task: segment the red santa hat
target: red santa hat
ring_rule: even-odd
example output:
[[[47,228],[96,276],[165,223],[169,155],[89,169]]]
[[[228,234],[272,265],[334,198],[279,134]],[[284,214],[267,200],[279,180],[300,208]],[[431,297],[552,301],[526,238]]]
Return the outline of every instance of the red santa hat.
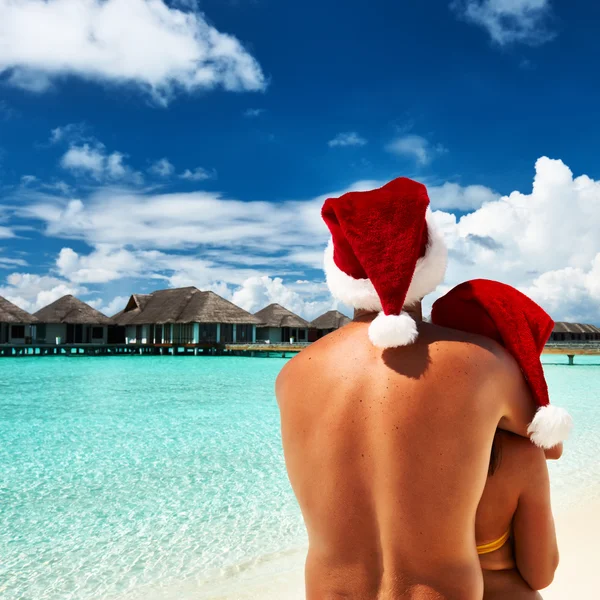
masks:
[[[373,344],[384,349],[412,344],[418,335],[416,322],[402,309],[418,302],[427,294],[433,291],[443,280],[446,268],[447,252],[443,239],[433,226],[427,191],[424,185],[406,178],[397,178],[379,189],[363,192],[350,192],[338,198],[330,198],[323,205],[322,216],[330,231],[332,237],[325,253],[325,272],[328,285],[333,296],[356,309],[364,309],[380,312],[369,326],[369,336]]]
[[[541,307],[528,297],[509,285],[484,279],[477,279],[460,284],[433,304],[431,319],[434,324],[486,336],[501,344],[515,359],[520,367],[538,409],[528,431],[531,440],[541,448],[551,448],[567,438],[572,427],[572,419],[564,409],[551,405],[540,356],[554,326],[553,320]]]

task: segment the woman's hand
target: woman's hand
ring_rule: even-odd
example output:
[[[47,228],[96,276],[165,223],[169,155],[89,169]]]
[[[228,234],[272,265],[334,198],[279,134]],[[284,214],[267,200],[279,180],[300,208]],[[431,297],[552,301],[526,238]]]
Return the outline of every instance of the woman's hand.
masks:
[[[563,444],[562,442],[552,448],[544,450],[545,456],[547,460],[556,460],[560,459],[563,453]]]

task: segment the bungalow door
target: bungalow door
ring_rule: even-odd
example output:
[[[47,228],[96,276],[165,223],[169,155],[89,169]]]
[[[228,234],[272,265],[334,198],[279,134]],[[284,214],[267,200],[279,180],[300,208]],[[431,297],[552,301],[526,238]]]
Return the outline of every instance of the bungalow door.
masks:
[[[66,337],[66,342],[67,344],[71,344],[75,343],[75,326],[72,324],[67,324]]]
[[[221,343],[233,343],[233,324],[226,324],[222,323],[220,326],[220,339]]]

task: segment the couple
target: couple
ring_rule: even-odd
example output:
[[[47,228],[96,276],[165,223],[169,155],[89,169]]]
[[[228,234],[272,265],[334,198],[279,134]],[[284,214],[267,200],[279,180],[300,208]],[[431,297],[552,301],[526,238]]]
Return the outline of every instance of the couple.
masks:
[[[508,285],[482,280],[465,282],[434,303],[431,323],[422,322],[420,300],[444,280],[447,249],[432,223],[427,192],[423,185],[401,178],[371,192],[352,192],[325,202],[322,215],[333,236],[325,255],[326,280],[335,298],[356,308],[354,322],[311,345],[286,365],[278,379],[276,392],[281,414],[283,446],[289,477],[302,511],[310,540],[305,573],[307,600],[453,600],[532,599],[551,582],[558,560],[545,458],[558,458],[571,421],[564,411],[550,404],[539,356],[552,328],[552,321],[540,307]]]

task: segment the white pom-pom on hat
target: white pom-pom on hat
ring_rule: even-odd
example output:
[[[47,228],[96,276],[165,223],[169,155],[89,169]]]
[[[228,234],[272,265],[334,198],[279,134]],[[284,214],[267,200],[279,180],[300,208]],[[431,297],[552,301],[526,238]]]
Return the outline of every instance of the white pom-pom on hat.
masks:
[[[381,311],[378,316],[369,324],[368,334],[371,341],[375,346],[384,349],[405,346],[413,343],[418,338],[418,333],[417,326],[413,318],[404,311],[399,315],[386,315]]]
[[[560,407],[548,404],[539,408],[536,413],[534,418],[528,428],[528,433],[532,442],[541,448],[549,449],[557,445],[567,439],[573,426],[572,418],[566,410]]]

